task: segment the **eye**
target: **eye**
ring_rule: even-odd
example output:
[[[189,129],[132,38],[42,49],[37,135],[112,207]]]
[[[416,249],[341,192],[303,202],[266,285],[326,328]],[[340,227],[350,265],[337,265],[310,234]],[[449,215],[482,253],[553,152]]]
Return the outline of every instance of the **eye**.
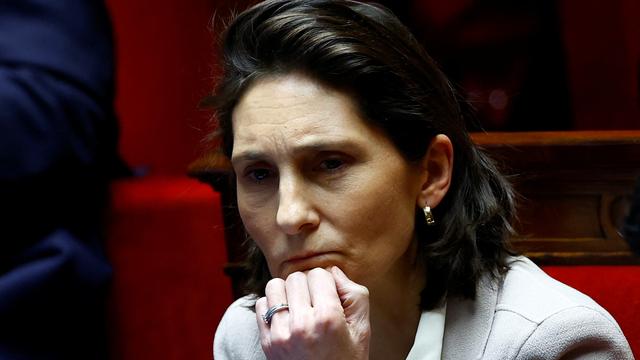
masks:
[[[317,168],[317,170],[327,172],[335,172],[340,170],[346,165],[346,161],[343,158],[339,157],[330,157],[322,160],[319,164]]]
[[[244,177],[245,177],[254,182],[258,183],[263,182],[269,179],[272,174],[271,170],[266,168],[248,168],[244,173]]]
[[[331,158],[333,159],[328,159],[323,161],[321,164],[321,168],[328,170],[334,170],[340,168],[344,163],[345,162],[340,159],[336,158]]]

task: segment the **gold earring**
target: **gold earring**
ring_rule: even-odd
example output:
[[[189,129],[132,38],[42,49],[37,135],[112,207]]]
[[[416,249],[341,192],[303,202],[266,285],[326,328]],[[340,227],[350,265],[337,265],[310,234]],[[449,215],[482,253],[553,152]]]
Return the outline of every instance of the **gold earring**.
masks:
[[[435,225],[435,221],[433,215],[433,214],[429,206],[425,206],[423,209],[424,214],[427,225],[431,226]]]

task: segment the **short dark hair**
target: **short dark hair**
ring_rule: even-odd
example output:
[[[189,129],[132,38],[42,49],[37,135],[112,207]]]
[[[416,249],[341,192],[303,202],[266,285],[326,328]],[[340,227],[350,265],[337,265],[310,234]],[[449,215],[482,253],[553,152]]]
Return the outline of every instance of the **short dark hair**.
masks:
[[[510,224],[514,214],[514,195],[511,185],[499,172],[493,162],[472,143],[467,132],[466,123],[468,104],[460,99],[446,77],[408,30],[391,12],[379,5],[346,0],[267,0],[239,14],[225,30],[222,47],[223,75],[209,102],[214,106],[224,153],[229,157],[233,149],[232,112],[243,93],[258,79],[279,74],[302,73],[323,84],[351,95],[365,120],[385,132],[408,162],[415,162],[423,158],[433,137],[438,134],[446,134],[453,143],[455,157],[452,181],[448,193],[434,212],[437,226],[427,226],[420,209],[416,209],[416,234],[426,267],[427,285],[421,296],[423,309],[430,309],[438,305],[445,295],[474,299],[478,281],[485,272],[496,277],[508,270],[507,258],[511,253],[507,241],[512,230]],[[265,258],[253,243],[247,264],[251,273],[247,292],[263,296],[266,283],[270,278]]]

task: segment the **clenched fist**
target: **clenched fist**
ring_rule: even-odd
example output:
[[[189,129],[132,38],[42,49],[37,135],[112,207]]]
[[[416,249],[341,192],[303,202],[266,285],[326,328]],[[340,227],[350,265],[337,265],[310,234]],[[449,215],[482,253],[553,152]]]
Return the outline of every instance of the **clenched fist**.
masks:
[[[266,297],[260,298],[256,303],[256,318],[260,332],[262,348],[268,359],[335,359],[339,358],[358,359],[368,359],[370,334],[369,309],[369,293],[367,288],[352,281],[335,265],[328,271],[321,268],[314,268],[306,273],[296,272],[289,275],[286,280],[278,278],[270,280],[265,289]],[[272,317],[270,325],[266,324],[262,317],[269,308],[282,304],[288,304],[290,308],[278,312]]]

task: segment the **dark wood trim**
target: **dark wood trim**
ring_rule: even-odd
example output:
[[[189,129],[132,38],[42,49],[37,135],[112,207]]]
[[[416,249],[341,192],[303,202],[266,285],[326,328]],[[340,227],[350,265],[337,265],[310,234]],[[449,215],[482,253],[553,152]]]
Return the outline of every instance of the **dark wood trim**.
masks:
[[[640,257],[632,253],[620,232],[621,225],[629,208],[631,196],[636,179],[640,177],[640,131],[572,131],[568,132],[488,133],[472,133],[473,141],[492,156],[504,173],[510,177],[518,193],[519,220],[514,224],[518,234],[513,237],[513,246],[518,251],[545,265],[558,264],[574,265],[581,264],[640,264]],[[224,210],[225,233],[229,261],[224,270],[233,279],[235,295],[240,293],[240,283],[244,275],[241,264],[246,251],[244,232],[236,209],[232,169],[228,160],[220,153],[212,152],[192,164],[190,168],[190,175],[210,185],[221,194]]]

